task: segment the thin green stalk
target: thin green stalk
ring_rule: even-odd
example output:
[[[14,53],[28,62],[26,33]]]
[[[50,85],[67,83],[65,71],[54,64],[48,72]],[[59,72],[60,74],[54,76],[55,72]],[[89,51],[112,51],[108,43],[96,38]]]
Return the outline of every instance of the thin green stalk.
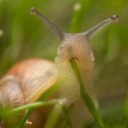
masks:
[[[128,94],[127,94],[124,105],[124,110],[125,120],[125,124],[123,125],[128,126]]]
[[[56,84],[52,86],[52,87],[47,90],[45,91],[47,92],[45,92],[41,95],[37,101],[41,101],[51,93],[54,91],[56,91],[54,90],[58,87],[59,83],[56,83]],[[22,118],[18,127],[16,128],[23,128],[27,119],[28,119],[34,109],[35,108],[29,108],[27,112],[23,118]]]
[[[43,102],[40,101],[28,104],[15,108],[12,109],[5,113],[6,114],[10,114],[19,112],[30,108],[34,108],[42,106],[46,106],[55,104],[58,102],[54,100],[50,101],[45,102],[47,101]]]
[[[26,121],[29,117],[34,109],[35,108],[32,108],[28,109],[26,114],[21,120],[19,124],[20,125],[15,128],[23,128],[26,122]]]
[[[54,125],[58,125],[56,123],[59,118],[59,117],[63,110],[62,107],[63,109],[63,104],[56,104],[53,109],[48,119],[47,120],[46,124],[44,128],[53,128],[56,126]]]
[[[101,116],[97,110],[93,102],[89,96],[88,95],[84,88],[84,85],[81,78],[79,70],[76,63],[75,59],[71,59],[73,60],[70,60],[72,68],[78,80],[80,86],[80,90],[81,96],[85,104],[88,108],[91,113],[95,119],[100,128],[105,128],[105,126],[101,117]]]
[[[128,94],[127,94],[124,105],[124,113],[127,118],[128,118]]]
[[[70,120],[69,115],[73,106],[72,105],[67,108],[64,108],[63,111],[64,111],[64,115],[62,123],[60,127],[61,128],[66,128],[64,127],[68,124],[70,128],[73,128],[72,124]]]
[[[82,7],[81,2],[80,4],[79,2],[75,4],[73,8],[73,16],[72,17],[70,26],[69,31],[70,33],[74,32],[78,32],[79,24],[80,20],[79,22],[79,18],[81,11],[81,5]]]

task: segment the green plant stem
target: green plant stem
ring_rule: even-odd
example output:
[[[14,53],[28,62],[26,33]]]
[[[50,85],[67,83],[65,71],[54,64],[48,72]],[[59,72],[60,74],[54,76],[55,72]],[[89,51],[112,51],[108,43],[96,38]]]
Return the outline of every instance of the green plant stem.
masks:
[[[128,126],[128,92],[127,94],[124,105],[123,112],[124,110],[125,120],[125,124],[123,125]]]
[[[12,113],[10,114],[15,113],[31,108],[34,108],[42,106],[46,106],[55,104],[58,102],[55,100],[50,100],[52,101],[42,102],[40,101],[28,104],[15,108],[12,109],[7,112],[5,113],[7,114],[9,114]]]
[[[65,128],[66,124],[68,124],[70,128],[73,128],[72,124],[69,118],[69,115],[71,110],[73,106],[71,105],[67,108],[63,107],[65,108],[63,108],[64,114],[63,120],[60,128]]]
[[[63,104],[61,104],[59,103],[55,105],[48,119],[47,120],[46,124],[44,128],[54,128],[56,124],[56,122],[58,119],[63,110],[62,107],[63,109]]]
[[[47,92],[42,93],[42,94],[38,99],[37,101],[41,101],[50,94],[54,91],[56,91],[54,90],[58,87],[59,83],[56,83],[56,84],[52,86],[52,87],[47,90],[45,91]],[[35,108],[29,108],[27,111],[27,112],[23,118],[22,118],[18,127],[15,128],[23,128],[27,119],[28,119],[34,109]]]
[[[35,108],[31,108],[27,110],[27,112],[20,122],[19,126],[15,127],[18,128],[23,128],[27,120],[31,114],[34,109]]]
[[[124,105],[124,113],[127,118],[128,118],[128,94],[127,94]]]
[[[69,31],[70,33],[74,32],[78,32],[79,24],[80,24],[79,21],[80,23],[79,18],[81,11],[81,6],[82,6],[80,2],[79,2],[75,4],[73,10],[73,16],[72,17],[70,26]]]
[[[63,104],[58,103],[58,104],[55,105],[48,119],[44,128],[54,128],[56,125],[57,120],[58,120],[60,115],[61,115],[62,112],[64,112],[64,115],[62,123],[60,127],[61,128],[65,128],[66,124],[68,124],[70,128],[74,128],[73,127],[69,118],[69,114],[73,106],[72,105],[67,108],[64,107]]]
[[[80,86],[80,90],[81,96],[85,104],[88,108],[91,113],[95,119],[100,128],[105,128],[105,126],[101,117],[94,104],[90,97],[88,95],[84,88],[84,85],[81,78],[79,70],[76,63],[75,59],[71,59],[70,62],[73,70],[78,80]]]

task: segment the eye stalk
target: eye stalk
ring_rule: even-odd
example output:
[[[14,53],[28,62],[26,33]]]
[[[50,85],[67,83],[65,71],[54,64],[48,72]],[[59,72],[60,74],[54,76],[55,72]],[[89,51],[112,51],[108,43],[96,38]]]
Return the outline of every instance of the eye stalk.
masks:
[[[87,31],[83,33],[84,36],[89,39],[92,37],[103,28],[110,24],[110,23],[114,22],[118,22],[119,19],[117,15],[114,15],[109,18],[101,22]]]
[[[30,13],[34,14],[40,19],[42,19],[40,20],[44,22],[43,23],[49,27],[56,35],[60,40],[60,41],[63,40],[65,34],[64,33],[62,30],[61,31],[59,27],[58,27],[53,23],[49,20],[37,10],[36,11],[35,7],[33,7],[30,9]]]

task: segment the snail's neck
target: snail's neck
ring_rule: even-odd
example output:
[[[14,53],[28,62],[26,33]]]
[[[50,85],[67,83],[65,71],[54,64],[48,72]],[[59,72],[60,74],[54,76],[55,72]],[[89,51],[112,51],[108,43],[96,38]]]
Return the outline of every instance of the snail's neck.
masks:
[[[59,79],[61,82],[59,90],[59,98],[61,99],[65,99],[65,104],[71,104],[78,100],[80,97],[80,90],[78,82],[75,75],[74,74],[74,73],[71,67],[70,63],[64,63],[60,65],[57,65],[58,69],[58,75]]]
[[[75,102],[80,99],[80,86],[75,74],[74,73],[74,72],[69,61],[65,61],[67,62],[64,62],[60,64],[56,63],[57,65],[58,72],[58,76],[61,82],[59,90],[59,98],[62,99],[67,99],[64,101],[67,101],[66,104],[71,104]],[[86,67],[84,67],[84,65],[77,63],[80,73],[81,77],[82,80],[85,88],[89,96],[93,98],[92,93],[91,95],[92,89],[92,85],[91,87],[92,81],[92,80],[93,63],[94,63],[93,61],[89,69],[86,69]]]

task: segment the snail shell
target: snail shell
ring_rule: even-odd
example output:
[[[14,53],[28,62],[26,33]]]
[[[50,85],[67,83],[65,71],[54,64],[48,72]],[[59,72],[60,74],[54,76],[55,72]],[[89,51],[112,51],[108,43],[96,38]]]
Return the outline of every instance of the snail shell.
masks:
[[[1,93],[3,93],[3,97],[7,97],[7,101],[9,101],[11,105],[16,106],[22,105],[25,104],[36,101],[38,99],[42,92],[46,91],[46,90],[54,84],[57,80],[57,73],[56,66],[54,63],[47,60],[39,59],[28,59],[16,64],[16,65],[9,70],[1,80],[0,85]]]

